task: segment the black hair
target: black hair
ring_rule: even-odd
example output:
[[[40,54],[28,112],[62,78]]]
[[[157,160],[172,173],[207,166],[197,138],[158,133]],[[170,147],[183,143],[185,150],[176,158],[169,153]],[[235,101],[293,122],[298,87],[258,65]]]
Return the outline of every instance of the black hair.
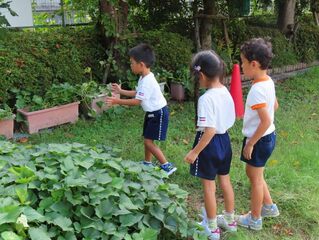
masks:
[[[225,73],[225,65],[222,59],[212,50],[204,50],[206,51],[201,51],[199,52],[193,57],[191,65],[191,71],[195,78],[196,79],[198,79],[199,75],[200,71],[201,72],[209,79],[216,79],[214,78],[219,77],[220,82],[223,82],[223,80]]]
[[[155,62],[155,54],[151,46],[147,44],[143,43],[140,44],[130,49],[128,55],[132,58],[137,62],[143,62],[149,69]]]
[[[272,45],[269,39],[258,38],[254,38],[247,41],[241,46],[240,51],[249,62],[254,61],[255,61],[259,62],[261,70],[266,70],[269,66],[273,57],[272,49]]]

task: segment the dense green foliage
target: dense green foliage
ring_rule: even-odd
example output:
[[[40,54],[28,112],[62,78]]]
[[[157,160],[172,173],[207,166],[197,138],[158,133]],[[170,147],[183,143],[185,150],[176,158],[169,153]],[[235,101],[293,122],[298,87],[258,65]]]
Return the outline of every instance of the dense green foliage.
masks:
[[[13,119],[14,117],[14,116],[11,109],[8,105],[5,104],[5,106],[4,104],[2,108],[0,105],[0,121],[2,120]]]
[[[14,89],[13,91],[16,95],[16,103],[15,105],[17,109],[22,109],[26,108],[30,111],[35,111],[53,107],[65,104],[71,103],[78,100],[79,96],[77,95],[78,89],[77,87],[73,86],[68,83],[58,84],[58,85],[54,84],[49,88],[43,97],[37,95],[30,92],[24,90]]]
[[[103,60],[104,55],[93,30],[85,29],[69,29],[55,30],[48,32],[8,32],[5,37],[0,40],[1,49],[0,50],[0,76],[1,81],[0,90],[1,101],[5,102],[11,98],[9,91],[14,88],[19,88],[38,95],[43,96],[51,85],[66,82],[73,84],[83,82],[87,80],[84,70],[88,66],[92,68],[97,77],[101,77],[101,70],[99,66],[99,60]]]
[[[10,239],[21,240],[26,238],[34,240],[57,239],[61,240],[90,239],[155,239],[158,234],[165,229],[177,235],[186,236],[189,232],[189,224],[186,220],[185,198],[188,194],[175,184],[164,183],[165,174],[159,168],[153,169],[135,162],[124,160],[116,156],[116,149],[105,147],[89,147],[85,145],[76,143],[70,144],[43,144],[36,146],[29,145],[23,146],[0,141],[0,230],[2,239],[6,240]]]

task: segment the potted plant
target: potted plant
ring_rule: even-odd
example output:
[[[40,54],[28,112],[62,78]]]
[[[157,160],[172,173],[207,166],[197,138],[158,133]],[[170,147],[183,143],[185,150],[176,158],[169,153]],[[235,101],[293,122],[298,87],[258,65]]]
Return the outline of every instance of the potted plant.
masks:
[[[172,73],[162,68],[161,68],[156,71],[155,69],[156,74],[155,75],[155,76],[160,86],[161,92],[164,93],[165,91],[165,86],[174,79],[174,77]]]
[[[13,137],[14,124],[14,120],[15,116],[12,112],[11,108],[9,106],[5,105],[2,106],[4,107],[0,107],[0,135],[4,135],[7,139],[9,139]]]
[[[89,81],[78,86],[78,93],[81,100],[81,112],[85,115],[91,117],[96,117],[108,109],[109,109],[109,106],[107,106],[106,101],[107,96],[111,96],[115,97],[120,98],[119,94],[112,93],[110,84],[106,85],[99,85],[94,81]]]
[[[185,100],[185,90],[190,91],[191,91],[192,87],[192,81],[191,81],[189,69],[185,66],[176,71],[174,79],[171,83],[170,86],[170,91],[172,99],[179,101],[181,101]]]
[[[17,100],[16,105],[18,113],[22,115],[22,117],[27,124],[29,134],[36,133],[41,129],[47,128],[67,123],[74,123],[78,120],[79,106],[79,102],[77,99],[76,88],[68,83],[64,83],[57,85],[53,84],[51,88],[47,91],[43,98],[39,96],[29,93],[25,91],[21,91],[17,90]],[[16,118],[21,121],[21,115]]]

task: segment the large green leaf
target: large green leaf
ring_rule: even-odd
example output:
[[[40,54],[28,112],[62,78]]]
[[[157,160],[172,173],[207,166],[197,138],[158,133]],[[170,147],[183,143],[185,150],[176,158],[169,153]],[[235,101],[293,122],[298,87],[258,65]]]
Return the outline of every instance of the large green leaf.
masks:
[[[97,183],[102,184],[106,184],[112,182],[112,177],[107,173],[101,173],[96,176]]]
[[[21,204],[25,204],[28,198],[28,194],[27,185],[20,185],[16,187],[15,190],[16,193],[21,203]]]
[[[109,218],[111,217],[114,210],[114,209],[113,205],[109,199],[108,199],[101,201],[100,205],[95,208],[96,215],[100,218]]]
[[[3,240],[23,240],[23,238],[19,236],[15,233],[11,231],[6,231],[2,233],[1,234],[1,238],[2,236]]]
[[[67,231],[71,231],[74,229],[70,227],[72,225],[72,221],[68,218],[61,216],[59,217],[54,220],[54,224],[58,225],[62,230]]]
[[[73,170],[75,166],[74,166],[72,157],[70,156],[68,156],[63,159],[63,164],[61,165],[61,169],[67,172]]]
[[[23,209],[23,213],[27,218],[28,222],[31,222],[36,221],[41,222],[45,221],[45,217],[42,214],[42,213],[30,207],[24,207]]]
[[[51,240],[47,231],[45,228],[30,228],[28,232],[30,236],[31,240]]]
[[[162,207],[158,205],[152,205],[149,210],[150,214],[152,215],[159,220],[162,221],[164,220],[164,211]]]
[[[106,163],[106,165],[110,166],[112,168],[117,170],[121,172],[123,171],[123,169],[120,165],[120,164],[115,161],[111,160],[108,160]]]
[[[117,177],[114,177],[111,184],[112,187],[118,189],[122,189],[123,185],[125,181],[125,179]]]
[[[131,210],[137,210],[138,208],[138,207],[134,205],[128,196],[124,194],[121,194],[120,196],[120,200],[119,204],[120,208],[125,208]]]
[[[32,181],[36,179],[35,172],[34,174],[33,170],[26,166],[19,166],[15,167],[12,167],[8,170],[12,173],[17,176],[16,181],[18,183],[22,183],[22,184],[31,182]]]
[[[132,226],[137,223],[142,219],[144,215],[141,213],[136,213],[138,212],[130,214],[125,215],[121,215],[120,218],[121,226],[128,227]]]
[[[148,240],[157,240],[157,237],[158,233],[155,229],[145,228],[147,229],[143,229],[140,233],[134,233],[132,237],[133,237],[134,240],[143,240],[147,239]]]
[[[7,164],[7,161],[0,159],[0,170],[4,168]]]
[[[22,211],[22,208],[18,206],[10,205],[9,206],[1,207],[0,210],[0,225],[7,223],[15,223],[17,219]]]
[[[89,157],[85,158],[80,158],[76,157],[75,160],[74,164],[78,165],[85,168],[86,169],[88,169],[94,165],[95,161],[94,159]]]

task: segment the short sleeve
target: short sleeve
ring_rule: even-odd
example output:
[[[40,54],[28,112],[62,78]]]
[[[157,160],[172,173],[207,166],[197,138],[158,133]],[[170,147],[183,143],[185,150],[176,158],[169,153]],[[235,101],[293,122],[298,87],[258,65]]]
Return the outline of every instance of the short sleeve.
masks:
[[[136,94],[135,98],[143,101],[149,99],[151,97],[152,89],[151,85],[148,83],[150,83],[149,79],[144,79],[138,86],[136,93]]]
[[[247,103],[249,107],[253,110],[256,110],[267,106],[267,101],[265,93],[260,89],[256,88],[251,90],[247,98]]]
[[[197,126],[200,127],[209,127],[216,128],[216,117],[214,111],[214,107],[213,102],[206,98],[203,98],[203,96],[199,99],[198,104],[198,113]]]

